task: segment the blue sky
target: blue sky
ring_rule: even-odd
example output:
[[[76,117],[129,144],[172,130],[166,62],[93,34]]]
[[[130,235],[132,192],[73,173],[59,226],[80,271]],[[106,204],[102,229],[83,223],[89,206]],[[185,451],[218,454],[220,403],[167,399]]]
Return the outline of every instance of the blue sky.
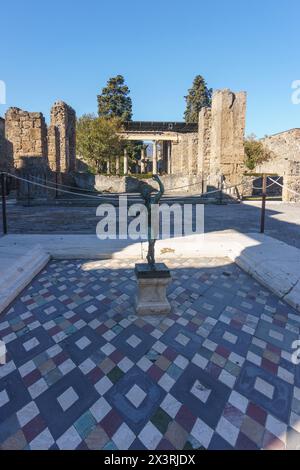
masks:
[[[133,102],[134,120],[182,120],[185,107],[184,97],[196,74],[202,74],[212,88],[230,88],[235,91],[246,90],[248,94],[247,133],[253,132],[261,136],[300,126],[300,105],[293,105],[291,99],[291,83],[300,78],[299,46],[300,42],[300,0],[209,0],[110,0],[52,0],[48,2],[33,0],[14,0],[2,2],[0,13],[1,43],[0,79],[7,83],[7,106],[0,105],[0,116],[10,106],[17,106],[32,111],[42,111],[48,120],[50,107],[55,100],[61,99],[72,105],[79,115],[97,110],[96,97],[110,76],[123,74],[130,89]]]

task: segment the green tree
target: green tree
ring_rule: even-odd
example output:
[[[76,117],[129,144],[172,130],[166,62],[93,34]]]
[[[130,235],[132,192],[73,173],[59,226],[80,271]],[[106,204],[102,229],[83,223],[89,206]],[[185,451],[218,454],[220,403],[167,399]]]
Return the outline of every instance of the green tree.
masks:
[[[198,123],[199,113],[203,107],[211,107],[212,89],[209,89],[204,79],[201,75],[197,75],[194,80],[192,87],[188,90],[188,94],[185,98],[186,102],[186,109],[184,114],[184,118],[186,123]]]
[[[254,170],[255,166],[264,162],[272,158],[272,152],[267,149],[260,140],[259,141],[253,133],[246,138],[244,143],[245,153],[245,164],[249,170]]]
[[[118,134],[121,128],[121,121],[117,118],[112,118],[108,119],[103,117],[96,118],[94,115],[88,114],[90,115],[84,115],[78,119],[76,128],[77,134],[77,146],[79,154],[84,162],[88,165],[91,171],[98,174],[106,171],[108,164],[113,170],[116,158],[122,154],[122,142],[119,137]]]
[[[115,77],[113,77],[108,80],[106,87],[103,88],[101,94],[97,96],[98,106],[98,113],[99,117],[112,117],[119,118],[123,121],[130,121],[132,118],[132,101],[129,95],[130,91],[128,87],[125,83],[124,77],[122,75],[118,75]]]

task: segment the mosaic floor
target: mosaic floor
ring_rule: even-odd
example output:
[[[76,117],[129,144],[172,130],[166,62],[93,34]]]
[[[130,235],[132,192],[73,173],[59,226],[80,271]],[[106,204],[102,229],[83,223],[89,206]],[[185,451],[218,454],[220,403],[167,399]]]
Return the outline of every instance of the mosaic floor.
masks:
[[[135,279],[132,262],[114,260],[93,262],[73,261],[52,261],[0,318],[0,337],[8,345],[7,364],[0,366],[0,449],[178,449],[300,449],[300,367],[291,362],[292,343],[299,338],[300,316],[290,308],[227,260],[187,260],[168,263],[172,270],[173,281],[168,292],[173,312],[165,318],[136,318],[133,306]]]

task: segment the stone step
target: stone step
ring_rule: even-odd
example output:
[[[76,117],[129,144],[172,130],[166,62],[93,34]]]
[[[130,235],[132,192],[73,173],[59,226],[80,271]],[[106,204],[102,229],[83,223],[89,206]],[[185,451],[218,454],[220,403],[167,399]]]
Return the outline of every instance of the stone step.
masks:
[[[13,264],[9,267],[3,265],[0,275],[0,313],[4,311],[14,299],[24,289],[49,261],[50,255],[43,249],[41,245],[36,245],[14,261],[10,258]]]

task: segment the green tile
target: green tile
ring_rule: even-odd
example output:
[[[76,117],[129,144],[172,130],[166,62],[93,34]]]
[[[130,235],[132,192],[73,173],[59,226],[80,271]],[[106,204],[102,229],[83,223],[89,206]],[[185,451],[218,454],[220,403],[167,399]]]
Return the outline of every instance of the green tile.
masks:
[[[90,411],[88,411],[82,415],[74,424],[75,427],[78,432],[82,438],[83,439],[85,439],[96,425],[96,422]]]
[[[153,416],[152,415],[151,421],[162,434],[166,434],[165,433],[171,420],[170,416],[163,410],[159,407]]]
[[[114,383],[116,383],[124,374],[119,367],[115,366],[107,375],[107,377]]]

